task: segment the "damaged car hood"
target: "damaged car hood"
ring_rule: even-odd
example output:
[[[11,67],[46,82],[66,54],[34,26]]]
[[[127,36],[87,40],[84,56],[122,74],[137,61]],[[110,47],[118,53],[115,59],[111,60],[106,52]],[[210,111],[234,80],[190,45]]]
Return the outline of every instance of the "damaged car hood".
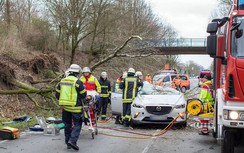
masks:
[[[184,97],[183,94],[179,94],[181,95],[138,95],[138,96],[134,101],[134,103],[144,105],[144,106],[147,105],[153,106],[162,105],[174,105],[180,103],[182,103],[184,101]]]

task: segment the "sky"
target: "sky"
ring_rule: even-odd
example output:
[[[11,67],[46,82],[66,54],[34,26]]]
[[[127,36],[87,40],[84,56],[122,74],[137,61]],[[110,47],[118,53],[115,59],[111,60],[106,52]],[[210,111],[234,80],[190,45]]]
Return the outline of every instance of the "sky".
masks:
[[[211,13],[217,6],[218,0],[148,0],[151,4],[153,11],[160,17],[161,17],[171,24],[175,29],[178,33],[180,37],[187,38],[205,38],[209,35],[206,32],[207,25],[210,21],[210,17]],[[208,55],[180,55],[180,61],[184,63],[190,60],[192,60],[198,64],[204,66],[204,68],[206,68],[210,67],[212,60]]]

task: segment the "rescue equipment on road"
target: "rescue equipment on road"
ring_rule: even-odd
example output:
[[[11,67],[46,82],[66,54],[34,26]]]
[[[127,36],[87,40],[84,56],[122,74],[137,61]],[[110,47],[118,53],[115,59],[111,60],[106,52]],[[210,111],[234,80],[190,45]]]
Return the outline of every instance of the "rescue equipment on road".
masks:
[[[212,105],[209,101],[205,102],[203,102],[199,99],[188,99],[187,102],[187,110],[190,115],[195,116],[195,118],[198,122],[194,124],[195,127],[200,129],[202,130],[198,133],[201,134],[209,134],[209,129],[212,129],[213,127],[213,121],[214,113],[213,115],[214,109]]]
[[[88,127],[89,125],[88,129],[91,133],[91,134],[93,140],[98,133],[97,126],[97,114],[96,109],[98,108],[96,108],[99,98],[99,96],[97,92],[95,91],[87,91],[87,94],[86,101],[83,108],[84,115],[85,121],[85,123]]]
[[[20,137],[20,133],[18,129],[16,128],[8,127],[4,127],[0,129],[0,139],[7,140],[12,140],[16,139]]]

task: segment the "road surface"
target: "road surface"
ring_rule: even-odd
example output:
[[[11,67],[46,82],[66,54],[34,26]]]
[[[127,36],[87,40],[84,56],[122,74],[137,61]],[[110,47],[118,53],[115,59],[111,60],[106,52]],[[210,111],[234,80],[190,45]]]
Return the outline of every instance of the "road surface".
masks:
[[[220,152],[220,148],[211,136],[199,136],[196,130],[189,127],[188,128],[182,129],[171,130],[161,137],[145,139],[145,140],[136,139],[120,138],[107,136],[100,134],[96,135],[94,141],[91,137],[91,135],[87,129],[82,130],[78,143],[80,150],[79,152],[86,153],[149,153],[213,153]],[[45,136],[41,133],[24,133],[19,139],[10,141],[4,141],[0,142],[0,152],[3,153],[57,153],[76,152],[73,150],[67,150],[64,144],[64,136],[62,131],[60,135],[56,136]],[[99,125],[105,127],[110,127],[135,132],[152,134],[160,132],[160,127],[148,128],[150,127],[139,127],[135,129],[125,128],[121,125],[115,125],[112,121],[104,124]],[[128,134],[120,132],[102,129],[99,129],[99,132],[112,134],[117,135],[129,136],[142,137],[137,135]]]

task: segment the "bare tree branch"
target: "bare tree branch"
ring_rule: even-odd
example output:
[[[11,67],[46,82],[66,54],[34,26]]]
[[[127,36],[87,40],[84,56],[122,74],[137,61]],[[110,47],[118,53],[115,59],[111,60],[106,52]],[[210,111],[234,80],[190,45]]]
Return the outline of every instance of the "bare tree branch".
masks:
[[[91,67],[92,71],[93,70],[99,66],[100,65],[108,61],[117,56],[117,55],[128,43],[130,41],[135,38],[137,38],[141,40],[143,39],[139,36],[132,36],[124,42],[125,43],[118,48],[116,49],[115,50],[112,54],[109,55],[105,58],[104,58],[96,63],[92,66]]]

